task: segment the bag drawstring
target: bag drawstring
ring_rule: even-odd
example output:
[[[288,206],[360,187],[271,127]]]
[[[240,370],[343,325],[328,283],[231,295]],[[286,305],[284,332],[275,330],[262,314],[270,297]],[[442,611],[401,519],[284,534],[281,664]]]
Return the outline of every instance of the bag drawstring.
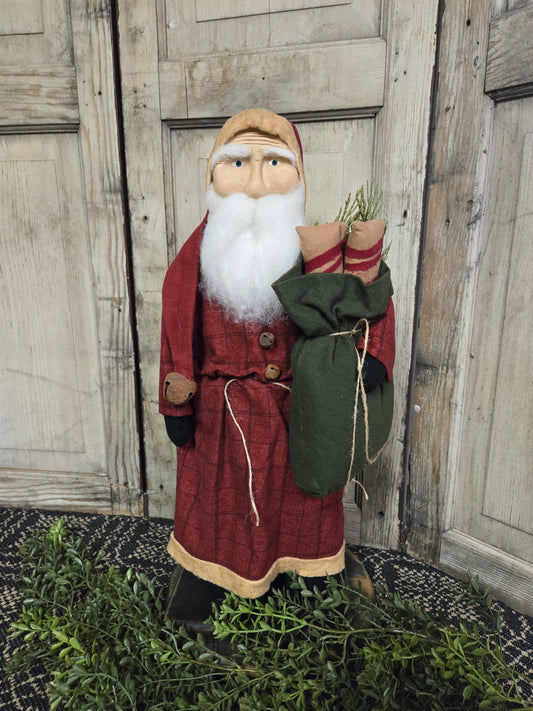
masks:
[[[355,450],[357,419],[359,398],[361,398],[363,409],[365,432],[365,458],[370,465],[376,461],[381,451],[381,448],[372,459],[369,455],[369,429],[367,396],[364,388],[363,377],[363,368],[365,361],[368,347],[369,333],[369,323],[367,319],[361,317],[350,331],[343,331],[330,334],[332,336],[338,336],[347,335],[355,339],[355,336],[359,334],[360,330],[364,330],[364,346],[361,354],[357,348],[357,341],[354,340],[354,346],[356,358],[356,366],[357,370],[356,377],[353,419],[351,457],[345,487],[347,488],[351,480],[353,466],[355,455]],[[362,490],[366,500],[368,500],[368,495],[362,483],[355,479],[355,482]]]

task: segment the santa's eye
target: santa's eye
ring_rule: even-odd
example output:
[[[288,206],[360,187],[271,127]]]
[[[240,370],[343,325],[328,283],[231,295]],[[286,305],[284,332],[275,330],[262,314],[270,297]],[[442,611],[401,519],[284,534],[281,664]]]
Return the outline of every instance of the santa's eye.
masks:
[[[238,159],[234,161],[232,165],[239,168],[240,166],[241,168],[244,164],[244,163],[241,159]]]
[[[279,165],[279,160],[274,158],[270,160],[270,165],[275,166]]]

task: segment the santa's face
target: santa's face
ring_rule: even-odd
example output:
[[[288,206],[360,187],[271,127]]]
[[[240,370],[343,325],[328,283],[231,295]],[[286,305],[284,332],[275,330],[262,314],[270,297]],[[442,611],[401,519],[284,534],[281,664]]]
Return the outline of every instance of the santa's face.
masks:
[[[230,317],[237,321],[266,325],[271,324],[283,316],[283,309],[270,285],[294,265],[299,254],[299,242],[295,227],[304,224],[304,190],[296,167],[296,158],[280,140],[246,132],[221,148],[213,157],[213,181],[207,193],[208,219],[201,245],[201,265],[202,287],[207,296],[221,305]],[[246,137],[245,141],[237,140]]]
[[[299,181],[299,175],[296,166],[296,158],[285,143],[276,138],[253,132],[244,132],[234,137],[231,141],[216,152],[212,160],[213,171],[212,180],[215,192],[222,197],[241,192],[254,199],[260,198],[272,193],[285,195],[295,189]]]

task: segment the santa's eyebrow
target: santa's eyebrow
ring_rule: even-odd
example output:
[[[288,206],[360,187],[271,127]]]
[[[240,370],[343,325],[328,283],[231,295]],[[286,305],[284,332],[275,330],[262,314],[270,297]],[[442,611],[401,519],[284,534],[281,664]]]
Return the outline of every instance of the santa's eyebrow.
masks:
[[[297,161],[296,157],[293,152],[287,149],[280,147],[265,147],[263,150],[264,157],[273,158],[283,158],[287,160],[295,167],[297,167]]]
[[[211,161],[212,170],[219,163],[228,160],[233,160],[247,158],[251,156],[251,150],[247,147],[243,145],[233,144],[227,144],[218,149],[214,154]]]

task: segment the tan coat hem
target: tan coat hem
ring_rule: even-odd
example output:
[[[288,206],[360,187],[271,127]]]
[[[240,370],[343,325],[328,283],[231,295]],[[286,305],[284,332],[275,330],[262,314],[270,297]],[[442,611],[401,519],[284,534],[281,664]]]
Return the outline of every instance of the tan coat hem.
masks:
[[[345,566],[345,542],[334,556],[310,560],[290,557],[284,557],[276,560],[266,575],[258,580],[249,580],[244,578],[222,565],[199,559],[189,554],[181,544],[171,535],[167,550],[173,558],[185,568],[199,577],[222,587],[242,597],[256,598],[265,593],[278,574],[293,571],[304,577],[332,575],[342,572]]]

